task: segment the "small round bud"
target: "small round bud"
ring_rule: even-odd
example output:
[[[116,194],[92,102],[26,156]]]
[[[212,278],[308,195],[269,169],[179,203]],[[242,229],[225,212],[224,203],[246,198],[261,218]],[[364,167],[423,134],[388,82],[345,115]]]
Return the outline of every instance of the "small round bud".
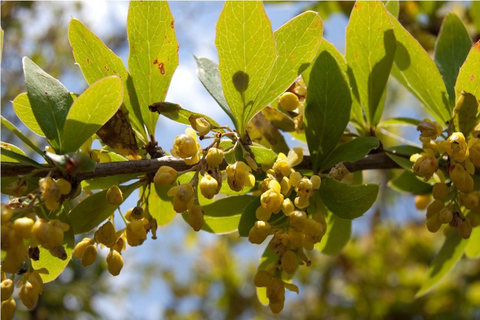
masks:
[[[201,193],[204,197],[208,199],[212,199],[215,195],[218,188],[218,182],[211,176],[207,174],[201,179],[199,184]]]
[[[316,175],[312,175],[312,178],[311,176],[310,180],[312,184],[312,188],[316,190],[320,188],[321,184],[321,180],[320,176]]]
[[[10,300],[2,301],[1,310],[1,316],[2,320],[9,320],[13,319],[16,309],[16,303],[14,299],[12,298],[8,299]]]
[[[439,214],[433,214],[433,215],[427,219],[427,228],[430,232],[434,233],[437,232],[440,228],[442,224],[442,223],[439,218]]]
[[[285,110],[290,112],[295,110],[296,109],[300,106],[300,103],[297,95],[293,93],[289,92],[285,92],[287,93],[282,94],[278,102],[281,107]]]
[[[212,167],[217,167],[223,162],[224,156],[224,152],[220,149],[213,147],[208,150],[206,157],[207,164]]]
[[[441,223],[446,224],[450,223],[451,222],[453,217],[453,213],[451,209],[447,207],[445,207],[439,211],[439,219]]]
[[[116,231],[111,221],[108,221],[105,223],[95,232],[94,237],[95,241],[104,245],[109,248],[113,246],[115,244],[116,240]]]
[[[190,125],[191,123],[192,128],[198,132],[199,136],[203,136],[207,134],[212,129],[212,125],[203,117],[199,117],[192,115],[189,119]]]
[[[31,237],[31,231],[34,224],[34,222],[31,218],[25,217],[24,217],[16,219],[13,223],[13,226],[12,226],[16,233],[22,237],[22,238],[27,239]]]
[[[430,202],[430,195],[417,195],[415,198],[415,205],[418,210],[425,210]]]
[[[298,266],[298,262],[296,253],[292,250],[288,250],[282,255],[281,259],[281,263],[283,270],[289,274],[294,274]]]
[[[95,245],[90,245],[86,247],[81,259],[81,265],[85,267],[90,265],[94,263],[96,259],[97,255],[97,249]]]
[[[112,205],[118,206],[122,204],[124,199],[123,198],[123,194],[121,190],[118,186],[114,185],[107,190],[106,196],[107,202],[108,202]]]
[[[439,200],[445,200],[445,199],[448,195],[448,190],[449,192],[447,185],[444,183],[435,183],[433,187],[432,194],[434,199]]]
[[[472,231],[472,227],[469,220],[468,219],[463,221],[462,222],[458,228],[459,234],[460,234],[462,238],[466,239],[470,237]]]
[[[93,240],[88,238],[85,238],[77,244],[74,249],[73,253],[73,257],[76,258],[82,258],[82,257],[84,254],[87,247],[93,244],[94,244],[94,242]]]
[[[189,216],[188,223],[194,230],[195,231],[199,231],[203,225],[204,223],[204,213],[202,207],[199,205],[194,205],[188,210]]]
[[[11,295],[12,296],[14,289],[13,281],[10,279],[6,279],[2,281],[1,286],[1,301],[4,301],[10,299]]]
[[[19,297],[24,305],[29,309],[32,309],[35,305],[38,300],[38,296],[39,296],[34,287],[29,281],[28,281],[23,284],[18,293]]]
[[[62,178],[61,178],[56,181],[57,186],[59,189],[61,193],[61,194],[66,195],[70,193],[72,188],[70,182]]]
[[[265,270],[258,270],[254,278],[254,285],[257,287],[267,287],[268,284],[272,278],[272,276],[270,273]]]
[[[154,182],[156,185],[163,186],[167,186],[171,185],[176,181],[178,174],[178,172],[173,168],[169,166],[161,166],[156,173],[154,178]]]
[[[115,276],[119,275],[124,263],[123,262],[122,255],[121,257],[120,253],[115,250],[110,250],[110,251],[106,258],[107,266],[109,273]]]

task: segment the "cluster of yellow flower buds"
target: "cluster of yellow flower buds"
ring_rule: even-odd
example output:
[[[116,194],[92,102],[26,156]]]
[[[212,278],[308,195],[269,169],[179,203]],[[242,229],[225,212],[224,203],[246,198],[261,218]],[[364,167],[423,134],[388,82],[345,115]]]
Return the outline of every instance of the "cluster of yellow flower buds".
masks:
[[[108,221],[98,228],[94,235],[94,239],[85,238],[76,245],[72,257],[81,259],[82,266],[89,266],[95,262],[97,255],[97,245],[105,246],[110,250],[106,259],[108,271],[114,276],[118,276],[123,266],[123,260],[121,256],[121,251],[125,249],[125,230],[116,231],[111,221]]]
[[[35,271],[28,272],[23,276],[21,282],[23,283],[18,293],[19,297],[22,302],[27,308],[32,309],[35,305],[40,295],[43,291],[44,285],[38,270],[33,270]]]
[[[423,153],[412,155],[410,160],[414,162],[413,171],[427,182],[435,175],[436,182],[433,187],[432,195],[434,199],[429,205],[430,197],[426,195],[417,196],[415,203],[419,210],[427,209],[427,228],[432,232],[438,231],[443,224],[458,228],[460,235],[467,239],[470,235],[472,226],[468,217],[464,217],[462,213],[462,207],[471,210],[479,210],[479,192],[474,190],[474,181],[472,176],[475,172],[475,166],[480,163],[480,143],[475,137],[467,140],[462,132],[454,132],[444,140],[432,141],[440,136],[443,130],[439,124],[428,119],[423,120],[416,129],[421,132],[420,139],[423,144]],[[447,172],[450,182],[446,178],[441,168],[448,168]]]
[[[304,177],[292,168],[303,160],[303,154],[300,148],[293,148],[287,156],[280,153],[272,168],[267,171],[267,176],[260,185],[261,194],[260,199],[261,204],[256,211],[257,220],[249,233],[249,241],[256,244],[262,243],[268,235],[273,234],[269,246],[272,251],[279,255],[279,263],[275,272],[258,271],[255,283],[258,286],[267,287],[267,296],[270,302],[270,307],[273,312],[278,313],[283,309],[285,284],[280,278],[282,270],[289,274],[294,274],[298,267],[299,261],[309,263],[303,249],[312,250],[315,244],[319,242],[325,233],[326,229],[326,223],[322,213],[315,213],[312,218],[307,217],[307,213],[303,210],[310,206],[310,200],[315,190],[319,189],[321,184],[321,178],[315,174],[310,178]],[[276,225],[277,216],[273,219],[271,215],[277,215],[281,212],[289,219],[280,225]],[[273,226],[268,222],[273,220]]]
[[[68,195],[71,191],[71,184],[65,179],[61,178],[55,181],[49,176],[39,180],[39,189],[42,194],[45,206],[49,210],[58,210],[60,207],[60,201],[62,196]]]

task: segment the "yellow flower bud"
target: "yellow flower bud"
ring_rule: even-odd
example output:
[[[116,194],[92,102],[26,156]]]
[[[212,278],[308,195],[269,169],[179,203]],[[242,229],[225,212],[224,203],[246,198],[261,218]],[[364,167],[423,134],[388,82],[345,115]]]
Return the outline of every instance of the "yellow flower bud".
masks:
[[[290,228],[288,232],[288,241],[290,242],[292,250],[293,249],[297,249],[303,246],[304,236],[305,235],[301,232],[293,228]]]
[[[441,200],[445,200],[445,199],[448,195],[449,189],[448,191],[448,186],[444,183],[435,183],[433,187],[432,194],[434,199]]]
[[[106,258],[107,266],[109,273],[115,276],[119,275],[121,270],[123,267],[123,261],[122,257],[118,251],[114,250],[110,250],[110,251]]]
[[[190,128],[185,129],[185,133],[180,135],[175,138],[173,148],[171,151],[172,155],[182,158],[186,158],[193,157],[197,152],[199,148],[195,131]]]
[[[1,309],[1,319],[4,320],[9,320],[13,319],[16,309],[16,303],[14,299],[12,298],[8,299],[10,300],[4,301],[2,302]]]
[[[299,208],[299,209],[303,209],[308,207],[310,205],[309,201],[309,197],[307,196],[298,196],[300,197],[296,197],[294,201],[295,206]]]
[[[10,206],[6,205],[2,203],[1,206],[1,223],[3,224],[9,221],[11,218],[13,214],[13,211]]]
[[[434,214],[427,219],[427,228],[430,232],[434,233],[438,231],[442,224],[441,220],[440,222],[439,214],[437,213],[435,214]]]
[[[211,176],[207,174],[201,179],[199,184],[201,193],[204,197],[208,199],[212,199],[215,195],[217,191],[218,187],[218,182]]]
[[[278,212],[281,208],[284,198],[284,196],[280,193],[272,189],[269,189],[261,195],[261,206],[268,211],[274,212]]]
[[[31,218],[25,217],[24,217],[16,219],[13,223],[13,226],[12,226],[16,233],[22,237],[22,238],[27,239],[31,237],[31,231],[34,224],[34,222]]]
[[[268,271],[264,270],[258,270],[255,275],[254,280],[254,285],[257,287],[267,287],[268,284],[272,278],[272,276]]]
[[[293,187],[297,187],[297,185],[302,179],[302,175],[298,172],[294,172],[290,174],[289,179]]]
[[[458,228],[459,233],[462,237],[462,238],[466,239],[470,237],[472,231],[472,227],[469,220],[468,219],[463,221],[462,222]]]
[[[217,167],[223,162],[224,156],[224,152],[220,149],[213,147],[208,150],[206,157],[207,164],[212,167]]]
[[[458,190],[461,192],[465,193],[469,193],[473,191],[474,183],[473,179],[471,176],[464,168],[461,164],[455,164],[451,166],[450,167],[450,177],[453,182]]]
[[[10,299],[11,295],[12,296],[14,289],[13,281],[10,279],[6,279],[2,281],[1,286],[1,301],[4,301]]]
[[[188,210],[189,216],[188,221],[189,225],[193,228],[194,231],[199,231],[203,225],[204,223],[204,213],[202,207],[199,205],[194,205]]]
[[[439,200],[435,200],[427,207],[427,211],[426,215],[427,219],[436,214],[440,212],[440,210],[444,208],[444,204],[443,201]]]
[[[292,172],[291,166],[287,160],[287,158],[283,153],[279,153],[275,162],[272,168],[272,169],[274,173],[277,177],[285,176],[289,176]]]
[[[312,178],[311,176],[310,180],[312,184],[312,188],[316,190],[320,188],[321,184],[321,180],[320,176],[316,175],[312,175]]]
[[[261,244],[266,238],[269,234],[271,229],[271,227],[269,223],[264,221],[256,221],[249,233],[249,241],[252,243],[257,244]]]
[[[115,243],[117,239],[116,238],[116,231],[111,221],[108,221],[105,223],[95,232],[94,237],[95,241],[104,245],[109,248],[113,246]]]
[[[461,195],[460,200],[465,207],[470,210],[474,210],[478,205],[479,204],[479,200],[477,194],[473,192],[465,194],[463,194]]]
[[[294,90],[297,95],[302,96],[306,96],[307,90],[307,88],[305,83],[302,79],[298,79],[295,84],[295,86]]]
[[[290,225],[300,231],[302,231],[305,225],[305,223],[307,219],[306,213],[303,211],[294,211],[289,215]]]
[[[300,106],[300,103],[297,95],[293,93],[289,92],[285,92],[285,93],[281,95],[278,102],[281,108],[285,110],[290,112],[295,110],[296,109]]]
[[[97,255],[97,249],[95,245],[90,245],[86,247],[83,254],[81,258],[81,265],[85,267],[90,265],[94,263],[96,259]]]
[[[167,195],[174,197],[173,201],[173,205],[174,209],[177,213],[181,213],[185,211],[190,208],[193,204],[195,199],[195,195],[193,187],[190,183],[182,184],[178,186],[173,187],[168,191]]]
[[[468,142],[469,152],[469,158],[472,163],[476,166],[480,166],[480,139],[476,138],[470,138]]]
[[[417,195],[415,198],[415,205],[418,210],[425,210],[430,202],[430,195]]]
[[[84,254],[87,247],[94,244],[94,242],[93,240],[88,238],[85,238],[77,244],[74,249],[73,253],[73,257],[76,258],[82,258]]]
[[[285,198],[282,204],[282,205],[281,209],[286,216],[288,216],[295,210],[294,205],[290,199],[289,198]]]
[[[261,206],[259,206],[256,211],[256,217],[258,220],[267,221],[269,220],[272,214],[272,211],[266,209]]]
[[[107,190],[106,197],[108,203],[112,205],[118,206],[122,204],[124,199],[123,198],[123,194],[121,190],[118,186],[114,185]]]
[[[469,156],[469,152],[467,144],[464,137],[463,133],[459,132],[455,132],[450,135],[446,141],[445,150],[450,157],[454,160],[458,162],[462,162],[466,160]]]
[[[291,250],[287,250],[282,256],[281,259],[281,263],[283,270],[289,274],[294,274],[298,266],[298,261],[297,256],[295,252]]]
[[[438,215],[439,217],[439,221],[444,224],[446,224],[450,223],[453,217],[453,213],[451,209],[447,207],[445,207],[441,209]]]
[[[443,130],[441,126],[436,122],[434,122],[429,119],[425,119],[419,123],[417,127],[417,131],[421,131],[420,137],[424,137],[429,138],[433,140],[437,138],[442,132]]]
[[[423,177],[425,181],[429,180],[438,169],[438,162],[434,155],[433,155],[429,153],[422,153],[418,159],[415,162],[412,169],[417,174],[421,177]]]
[[[232,165],[227,166],[226,171],[227,177],[227,181],[231,189],[235,191],[241,191],[244,186],[253,186],[255,183],[255,179],[251,172],[251,168],[241,161],[237,161]]]
[[[203,117],[199,117],[195,116],[191,115],[193,116],[190,116],[189,121],[193,129],[197,131],[200,136],[203,136],[207,134],[212,129],[212,125]]]
[[[161,166],[156,173],[154,178],[154,182],[156,185],[163,186],[167,186],[171,185],[176,181],[178,174],[178,172],[173,168],[169,166]]]
[[[245,159],[247,163],[250,167],[252,170],[256,171],[258,170],[258,166],[254,159],[250,156],[246,156],[248,157],[245,157]]]
[[[276,303],[282,301],[284,301],[285,297],[285,288],[284,284],[282,280],[278,278],[272,278],[270,282],[268,283],[267,288],[267,296],[271,304],[272,303]]]
[[[32,309],[35,305],[38,300],[39,295],[38,294],[31,283],[27,281],[22,286],[19,291],[18,295],[22,302],[28,309]]]
[[[295,190],[297,194],[298,195],[296,196],[309,198],[312,194],[313,189],[313,185],[311,181],[307,178],[302,178],[298,183],[296,188]]]
[[[272,312],[272,313],[277,314],[281,312],[283,310],[284,306],[284,301],[280,301],[276,302],[269,302],[269,306]]]
[[[281,189],[281,193],[286,196],[289,194],[291,187],[292,186],[290,182],[289,178],[284,176],[280,182]]]
[[[137,246],[141,245],[145,241],[147,237],[146,234],[145,223],[143,219],[135,220],[137,219],[133,219],[127,224],[126,231],[126,236],[128,244],[133,247],[133,246]]]

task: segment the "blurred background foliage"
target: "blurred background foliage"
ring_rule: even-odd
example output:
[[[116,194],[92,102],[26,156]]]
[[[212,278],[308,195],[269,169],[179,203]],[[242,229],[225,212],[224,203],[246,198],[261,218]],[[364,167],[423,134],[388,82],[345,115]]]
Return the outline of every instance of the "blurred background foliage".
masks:
[[[430,294],[418,299],[413,299],[424,278],[429,264],[442,243],[442,235],[428,233],[421,215],[405,212],[398,202],[406,199],[389,189],[384,189],[377,201],[376,211],[369,215],[367,224],[355,231],[352,239],[339,256],[326,256],[314,251],[309,255],[312,260],[311,267],[301,267],[297,273],[295,283],[300,283],[300,294],[289,293],[283,313],[275,317],[257,301],[253,279],[260,250],[254,249],[236,234],[206,238],[189,231],[185,224],[175,224],[172,232],[180,232],[182,241],[162,251],[160,255],[165,263],[158,263],[158,259],[143,259],[132,262],[135,275],[127,274],[114,279],[107,274],[105,260],[98,259],[94,267],[82,268],[77,261],[71,262],[64,274],[56,281],[48,284],[35,309],[29,311],[21,307],[16,316],[20,319],[93,319],[114,318],[103,311],[127,299],[134,304],[145,298],[132,289],[133,281],[143,290],[152,290],[167,301],[160,314],[137,313],[147,318],[184,319],[421,319],[480,319],[480,266],[478,261],[463,260],[446,280]],[[5,32],[2,66],[2,85],[1,96],[2,114],[21,128],[26,128],[14,117],[10,101],[25,89],[20,56],[27,55],[51,75],[62,80],[83,78],[74,62],[67,36],[68,20],[58,18],[68,16],[73,5],[52,4],[47,2],[10,2],[1,3],[1,25]],[[475,42],[480,38],[480,2],[425,2],[401,1],[399,21],[432,53],[443,17],[448,12],[454,12],[463,20]],[[318,11],[324,21],[336,15],[348,18],[354,2],[349,1],[305,2],[303,8]],[[115,52],[126,46],[127,42],[125,30],[113,27],[101,39]],[[405,94],[397,84],[389,82],[387,104],[401,108]],[[30,32],[28,39],[24,38],[29,22],[41,20],[48,25],[43,33]],[[88,23],[88,13],[82,10],[83,2],[75,2],[73,6],[77,18]],[[24,146],[2,128],[2,140]],[[185,7],[192,22],[201,13],[185,3]],[[378,172],[376,180],[387,181],[395,172]],[[147,250],[157,253],[156,246],[162,246],[161,239],[148,245]],[[187,265],[188,275],[178,273],[177,264]],[[393,214],[400,217],[392,218],[387,208],[397,203]],[[32,134],[31,139],[44,146],[42,139]],[[135,318],[133,314],[122,314],[122,320]],[[152,288],[160,277],[163,284],[160,288]],[[413,210],[412,197],[408,197],[408,210]],[[74,90],[82,91],[85,85],[81,81]],[[194,257],[185,262],[185,254]],[[394,113],[402,113],[400,109],[385,114]],[[191,25],[181,31],[186,33]],[[177,37],[181,35],[177,26]],[[158,301],[147,301],[152,305]]]

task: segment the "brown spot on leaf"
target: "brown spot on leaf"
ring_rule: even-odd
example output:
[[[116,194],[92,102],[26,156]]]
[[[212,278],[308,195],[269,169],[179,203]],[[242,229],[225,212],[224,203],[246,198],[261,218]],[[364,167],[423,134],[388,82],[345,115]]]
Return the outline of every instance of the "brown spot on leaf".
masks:
[[[159,63],[158,66],[158,68],[161,74],[164,75],[165,73],[164,63]]]
[[[171,23],[171,27],[173,30],[174,26],[174,20],[172,20]]]
[[[357,54],[355,54],[355,59],[358,59],[359,57],[359,55]]]
[[[106,64],[104,67],[106,71],[110,71],[110,70]]]
[[[91,63],[90,62],[90,59],[88,57],[86,60],[87,64]]]
[[[158,60],[156,58],[153,62],[154,66],[156,64],[158,64]]]
[[[473,81],[474,79],[474,75],[471,75],[470,80]]]

